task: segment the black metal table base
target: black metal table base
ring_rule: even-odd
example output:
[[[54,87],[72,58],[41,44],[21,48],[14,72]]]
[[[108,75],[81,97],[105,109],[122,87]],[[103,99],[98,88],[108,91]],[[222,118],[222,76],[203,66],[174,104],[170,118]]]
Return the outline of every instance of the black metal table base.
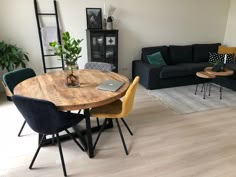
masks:
[[[212,95],[211,94],[211,89],[212,83],[210,82],[206,83],[203,83],[202,86],[201,92],[203,92],[203,99],[207,98],[206,97],[206,96],[208,90],[208,96]],[[220,93],[220,99],[222,99],[222,96],[223,88],[220,83],[219,87],[220,85],[220,91],[219,89]],[[196,84],[195,93],[196,96],[197,94],[198,88],[198,84]]]

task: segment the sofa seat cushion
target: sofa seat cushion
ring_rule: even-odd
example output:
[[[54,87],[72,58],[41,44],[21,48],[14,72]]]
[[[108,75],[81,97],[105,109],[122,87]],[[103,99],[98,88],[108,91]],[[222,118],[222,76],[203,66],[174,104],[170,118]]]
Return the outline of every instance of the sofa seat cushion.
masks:
[[[170,45],[169,47],[169,51],[170,59],[172,63],[172,64],[187,63],[191,63],[192,61],[192,47],[191,45],[181,46]]]
[[[149,62],[147,58],[147,55],[149,55],[153,54],[157,52],[161,52],[161,54],[167,65],[170,65],[171,63],[169,59],[168,48],[167,46],[158,46],[156,47],[150,47],[142,48],[142,53],[141,60],[146,63],[150,63]]]
[[[209,52],[217,52],[218,50],[219,45],[220,47],[220,43],[216,43],[212,44],[194,44],[193,47],[193,62],[197,63],[202,62],[208,62],[209,58]]]
[[[205,68],[209,66],[209,63],[207,62],[203,62],[201,63],[185,63],[169,66],[167,66],[163,67],[160,73],[160,78],[164,79],[165,78],[174,78],[178,77],[193,76],[199,71],[203,71],[204,69]]]
[[[167,78],[171,78],[182,77],[190,75],[192,75],[191,71],[186,68],[188,67],[176,65],[170,65],[172,66],[167,66],[163,67],[160,73],[160,78],[164,79]]]
[[[225,67],[234,71],[234,74],[231,76],[229,77],[236,79],[236,63],[227,63],[225,66]]]
[[[195,72],[203,71],[205,68],[210,66],[211,65],[207,62],[202,62],[200,63],[185,63],[177,65],[177,66],[182,67],[187,69],[191,75],[195,75],[197,73]]]

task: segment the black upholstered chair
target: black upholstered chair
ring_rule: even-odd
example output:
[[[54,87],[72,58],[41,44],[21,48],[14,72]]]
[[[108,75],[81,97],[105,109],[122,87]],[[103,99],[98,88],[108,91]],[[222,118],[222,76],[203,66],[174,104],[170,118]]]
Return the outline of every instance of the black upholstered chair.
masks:
[[[14,94],[14,89],[16,85],[25,80],[32,77],[36,76],[36,75],[33,69],[29,68],[22,68],[24,69],[20,69],[5,73],[3,76],[3,82],[8,88],[12,94],[13,96]],[[23,129],[26,123],[26,121],[25,120],[18,134],[18,136],[20,136]]]
[[[47,135],[56,135],[56,139],[58,144],[61,161],[64,174],[64,176],[67,176],[67,174],[63,155],[60,141],[59,132],[63,131],[63,130],[67,132],[69,135],[74,141],[83,151],[85,150],[83,146],[75,139],[67,129],[77,124],[82,120],[84,119],[84,115],[58,111],[55,105],[51,102],[44,100],[30,98],[17,95],[13,95],[12,99],[16,106],[23,116],[31,128],[36,132],[43,135],[39,145],[29,167],[31,169],[37,156],[39,151],[46,136]]]

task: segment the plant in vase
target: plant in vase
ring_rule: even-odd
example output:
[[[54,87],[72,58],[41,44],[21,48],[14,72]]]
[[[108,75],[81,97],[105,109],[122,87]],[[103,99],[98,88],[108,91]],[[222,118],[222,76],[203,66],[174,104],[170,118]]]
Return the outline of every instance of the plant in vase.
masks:
[[[224,66],[223,63],[220,62],[220,61],[216,61],[214,62],[210,62],[210,64],[212,67],[212,71],[217,72],[223,71],[224,70]]]
[[[64,61],[66,65],[66,66],[64,69],[64,70],[66,74],[66,83],[68,87],[78,87],[79,85],[78,67],[77,62],[78,58],[82,57],[80,55],[82,48],[81,49],[80,44],[82,41],[83,40],[71,38],[70,34],[69,32],[65,32],[63,33],[62,34],[62,44],[57,43],[59,42],[54,41],[49,43],[49,45],[53,48],[54,52],[54,54],[61,57]]]

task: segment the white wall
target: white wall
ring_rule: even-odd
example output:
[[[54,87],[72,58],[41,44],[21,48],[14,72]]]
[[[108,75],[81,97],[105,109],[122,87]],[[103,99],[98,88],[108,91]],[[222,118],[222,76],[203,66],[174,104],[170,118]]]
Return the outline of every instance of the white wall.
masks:
[[[149,46],[174,44],[181,45],[196,43],[202,43],[223,42],[228,14],[230,0],[140,0],[58,0],[61,21],[63,30],[70,31],[73,37],[86,39],[86,24],[85,7],[94,7],[103,8],[104,2],[106,2],[106,6],[111,3],[116,9],[114,16],[115,20],[114,28],[119,29],[119,72],[129,77],[131,76],[131,64],[133,59],[139,59],[141,48]],[[43,72],[37,26],[34,11],[33,0],[1,0],[0,5],[0,40],[4,40],[17,45],[23,48],[29,53],[30,61],[29,66],[36,70],[38,74]],[[49,11],[53,9],[53,0],[38,0],[41,9],[45,11]],[[81,69],[87,60],[86,40],[84,40],[83,45],[82,57],[79,62]]]
[[[235,24],[236,16],[236,0],[231,0],[230,3],[229,15],[228,18],[226,31],[224,40],[224,44],[230,46],[236,46],[236,22]]]

